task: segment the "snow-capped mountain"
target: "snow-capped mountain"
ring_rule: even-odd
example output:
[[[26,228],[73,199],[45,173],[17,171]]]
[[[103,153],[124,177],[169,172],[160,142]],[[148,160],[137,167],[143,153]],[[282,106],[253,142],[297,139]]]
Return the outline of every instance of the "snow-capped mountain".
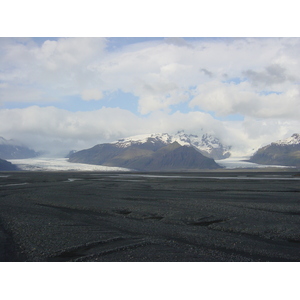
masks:
[[[273,143],[271,144],[282,145],[295,145],[300,144],[300,134],[294,133],[296,134],[294,134],[290,137],[283,140],[280,140]]]
[[[99,144],[89,149],[82,150],[69,155],[69,162],[101,165],[126,168],[139,171],[190,171],[208,169],[218,169],[222,167],[216,163],[213,158],[205,156],[197,147],[205,145],[207,149],[213,153],[214,147],[219,146],[214,139],[210,139],[206,136],[200,139],[196,136],[188,135],[180,132],[172,136],[166,133],[158,134],[140,135],[122,139],[112,143]],[[210,146],[207,141],[211,141]],[[220,151],[220,147],[215,149]]]
[[[277,141],[270,144],[257,150],[257,151],[250,159],[251,162],[262,164],[272,164],[288,166],[300,166],[300,135],[296,133],[290,137],[286,139]]]
[[[230,146],[226,146],[221,143],[218,138],[208,134],[204,134],[200,137],[196,135],[187,134],[182,131],[180,131],[175,134],[171,135],[167,133],[149,134],[132,136],[127,138],[121,139],[113,143],[112,143],[121,148],[126,148],[133,145],[140,145],[145,143],[162,144],[167,145],[176,142],[182,146],[191,146],[197,149],[201,153],[205,156],[210,158],[217,159],[224,159],[230,157]]]
[[[40,154],[33,150],[13,140],[7,140],[2,137],[0,137],[0,158],[5,159],[17,159],[30,158],[38,156]]]

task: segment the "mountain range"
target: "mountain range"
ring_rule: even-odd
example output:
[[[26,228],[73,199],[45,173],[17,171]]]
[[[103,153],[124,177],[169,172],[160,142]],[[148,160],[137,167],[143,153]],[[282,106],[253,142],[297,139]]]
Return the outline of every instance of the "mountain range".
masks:
[[[230,151],[231,146],[227,146],[222,144],[219,139],[212,135],[204,134],[200,137],[196,135],[183,133],[185,131],[179,131],[175,134],[171,135],[167,133],[149,134],[133,136],[126,138],[122,139],[110,144],[114,144],[119,147],[124,148],[131,146],[145,143],[149,140],[153,142],[157,145],[167,145],[171,143],[176,142],[182,146],[191,146],[196,149],[205,156],[210,158],[217,159],[224,159],[230,157],[231,154]]]
[[[72,162],[122,167],[142,171],[177,171],[188,170],[211,169],[216,169],[221,168],[212,158],[205,156],[201,153],[199,148],[202,146],[202,151],[205,151],[207,156],[210,152],[223,157],[230,154],[226,154],[225,149],[217,139],[212,138],[207,135],[201,139],[194,135],[187,135],[180,132],[172,136],[166,133],[158,134],[141,135],[119,140],[117,142],[100,144],[88,149],[69,154],[69,161]],[[219,149],[216,151],[213,149]]]
[[[7,140],[2,137],[0,137],[0,158],[3,159],[20,159],[31,158],[35,157],[39,155],[39,153],[13,140]]]
[[[187,134],[181,131],[172,135],[165,133],[139,135],[121,139],[117,141],[110,143],[99,144],[89,149],[78,151],[70,151],[68,156],[70,162],[86,163],[91,164],[126,168],[143,171],[165,171],[211,169],[221,168],[213,159],[224,159],[230,156],[231,147],[222,144],[218,138],[208,134],[204,134],[201,136]],[[249,159],[250,162],[267,165],[300,166],[300,135],[296,133],[286,139],[274,142],[257,150]],[[16,159],[31,158],[38,157],[39,153],[13,140],[6,140],[0,136],[0,170],[16,170],[17,168],[4,159]]]
[[[278,165],[289,166],[295,166],[300,167],[300,134],[295,133],[290,137],[284,140],[280,140],[272,143],[257,150],[254,155],[250,157],[249,161],[260,164]]]

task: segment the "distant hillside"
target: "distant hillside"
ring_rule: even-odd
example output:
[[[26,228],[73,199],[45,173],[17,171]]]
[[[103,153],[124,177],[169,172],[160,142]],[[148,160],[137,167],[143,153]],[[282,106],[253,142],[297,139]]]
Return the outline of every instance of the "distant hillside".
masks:
[[[9,162],[5,160],[1,159],[0,160],[0,171],[15,171],[19,169],[16,166]]]
[[[177,141],[167,145],[158,140],[158,141],[148,139],[143,143],[134,143],[125,147],[121,147],[117,144],[101,144],[85,150],[79,151],[70,155],[69,160],[71,162],[93,164],[108,166],[121,167],[142,171],[170,171],[206,169],[214,169],[221,168],[214,160],[203,155],[193,147],[185,146],[181,146]]]
[[[35,157],[39,155],[39,153],[35,152],[35,151],[12,140],[7,140],[2,137],[0,137],[0,158],[5,159],[20,159],[31,158]]]
[[[300,134],[293,134],[291,137],[284,140],[277,141],[259,149],[250,159],[250,161],[255,163],[262,164],[278,165],[289,166],[300,166]]]

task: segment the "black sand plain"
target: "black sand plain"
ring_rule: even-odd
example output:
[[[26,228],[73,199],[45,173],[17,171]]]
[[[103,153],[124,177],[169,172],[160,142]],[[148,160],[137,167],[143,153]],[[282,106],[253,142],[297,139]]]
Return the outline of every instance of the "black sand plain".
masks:
[[[102,262],[246,262],[260,261],[293,262],[300,261],[300,182],[299,172],[224,172],[159,173],[57,172],[25,172],[0,172],[0,261],[57,262],[69,261]]]

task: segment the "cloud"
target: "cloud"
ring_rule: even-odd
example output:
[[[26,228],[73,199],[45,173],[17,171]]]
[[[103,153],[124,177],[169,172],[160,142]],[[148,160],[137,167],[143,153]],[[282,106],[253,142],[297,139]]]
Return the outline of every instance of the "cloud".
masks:
[[[33,105],[24,109],[0,110],[0,134],[8,138],[19,138],[29,142],[39,150],[43,148],[77,148],[136,134],[148,132],[175,131],[183,129],[194,134],[202,132],[200,128],[214,133],[238,149],[253,147],[271,139],[285,138],[287,134],[297,132],[299,127],[300,98],[299,81],[300,57],[300,38],[262,38],[186,40],[179,38],[142,42],[121,46],[111,52],[109,46],[109,40],[105,38],[63,38],[47,40],[40,44],[31,39],[12,39],[0,38],[0,101],[2,106],[13,102],[16,104],[7,107],[16,107],[19,103]],[[38,107],[48,105],[56,106],[60,101],[74,97],[86,105],[85,101],[99,100],[107,106],[115,102],[106,100],[117,91],[133,95],[133,105],[135,113],[114,107],[76,113],[52,107]],[[236,114],[241,115],[245,121],[225,122],[217,119]],[[185,113],[179,111],[181,106],[185,106]],[[125,96],[117,101],[127,101]]]
[[[186,42],[183,38],[177,37],[169,37],[171,38],[166,38],[164,39],[165,43],[181,47],[193,47],[190,43]]]
[[[80,147],[90,147],[98,143],[129,135],[139,129],[140,119],[128,111],[116,108],[107,108],[103,107],[102,109],[88,112],[72,112],[52,107],[44,107],[32,106],[24,109],[6,109],[0,110],[0,127],[1,129],[0,136],[8,137],[22,141],[26,145],[33,147],[37,150],[57,151],[58,149],[62,150],[79,149],[83,149]]]
[[[33,87],[24,87],[13,84],[3,83],[4,84],[0,84],[0,104],[2,104],[8,100],[8,98],[11,102],[32,103],[39,102],[40,99],[44,98],[44,100],[48,100],[49,102],[49,96],[45,95],[43,91],[39,89],[37,89]]]
[[[243,121],[228,121],[224,122],[214,119],[210,114],[198,111],[186,113],[177,112],[170,114],[159,110],[146,116],[138,116],[126,110],[117,108],[102,108],[98,110],[85,112],[72,112],[52,107],[44,107],[32,106],[24,109],[6,109],[0,110],[0,135],[7,139],[15,139],[36,150],[45,150],[51,153],[57,153],[66,154],[73,149],[79,150],[88,148],[100,143],[111,142],[126,137],[139,134],[161,132],[175,133],[179,130],[184,130],[188,133],[200,135],[206,133],[216,135],[224,144],[232,145],[232,151],[236,154],[250,154],[263,145],[278,139],[286,138],[295,132],[295,128],[299,128],[300,120],[286,121],[280,121],[272,119],[265,120],[248,117]]]
[[[199,70],[209,77],[212,77],[213,75],[213,73],[204,68],[203,68]]]
[[[283,94],[293,87],[297,82],[300,60],[297,54],[300,50],[300,39],[261,39],[255,39],[247,38],[243,39],[195,40],[188,42],[181,38],[168,38],[164,40],[138,43],[123,47],[111,52],[107,51],[108,40],[104,38],[61,38],[57,40],[47,40],[40,45],[31,40],[8,39],[0,40],[0,67],[2,71],[0,75],[0,81],[14,87],[6,96],[4,101],[9,102],[16,101],[20,98],[17,90],[21,88],[24,95],[35,92],[32,102],[25,96],[23,101],[39,103],[49,102],[49,98],[54,99],[61,99],[66,96],[83,95],[82,100],[100,99],[101,95],[109,95],[115,91],[120,90],[126,93],[131,93],[139,99],[137,105],[141,114],[145,114],[159,110],[166,110],[179,102],[177,95],[186,95],[192,86],[197,86],[198,90],[205,89],[209,84],[213,85],[216,81],[221,85],[224,81],[224,74],[228,75],[226,80],[237,79],[241,81],[249,81],[252,85],[248,87],[248,93],[259,93],[267,88]],[[238,99],[242,93],[245,97],[243,85],[237,85],[234,90],[231,86],[227,93]],[[246,102],[241,100],[241,106]],[[184,47],[189,44],[193,47]],[[232,113],[230,108],[227,113]],[[223,85],[223,91],[227,87]]]
[[[86,101],[95,100],[99,100],[103,98],[103,93],[100,91],[96,89],[88,89],[90,90],[85,90],[81,93],[82,99]]]
[[[283,83],[287,81],[295,81],[295,77],[288,75],[286,69],[281,66],[277,64],[274,64],[267,66],[264,71],[258,72],[252,70],[248,70],[242,73],[256,86],[271,86],[271,85]]]
[[[259,118],[299,119],[300,103],[300,92],[298,86],[290,85],[288,89],[280,93],[268,92],[270,93],[261,93],[252,89],[250,84],[246,81],[239,84],[231,83],[224,83],[217,81],[212,81],[205,84],[198,86],[195,92],[196,96],[189,103],[190,107],[198,107],[206,111],[213,111],[218,116],[224,116],[236,114],[240,114],[244,116],[249,116]]]
[[[83,90],[96,88],[95,83],[99,85],[98,81],[93,70],[89,68],[89,64],[96,61],[105,53],[106,39],[100,38],[59,38],[57,41],[47,40],[40,46],[31,40],[20,41],[19,39],[0,39],[0,81],[16,87],[5,95],[4,101],[9,102],[13,102],[20,101],[19,94],[20,88],[25,94],[33,90],[43,96],[33,98],[26,100],[30,103],[34,102],[37,104],[49,101],[49,98],[60,98],[71,95],[80,95]],[[24,97],[24,101],[28,98]]]

